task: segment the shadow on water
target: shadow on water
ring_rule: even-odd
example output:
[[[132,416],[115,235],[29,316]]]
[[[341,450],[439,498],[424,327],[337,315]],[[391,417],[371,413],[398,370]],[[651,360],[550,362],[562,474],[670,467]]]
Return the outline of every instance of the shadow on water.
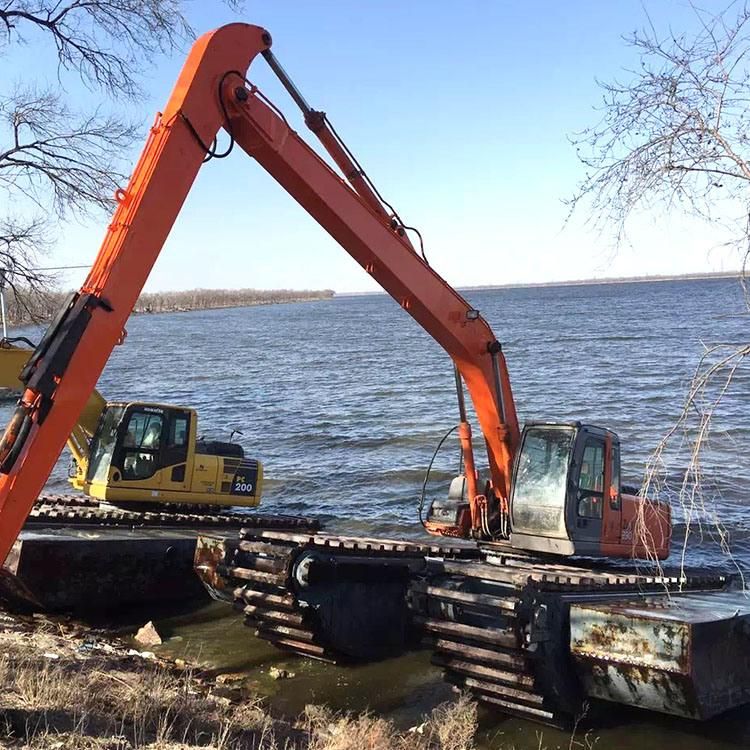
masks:
[[[337,666],[314,660],[289,656],[256,637],[230,606],[218,602],[213,602],[192,612],[174,613],[164,617],[151,616],[165,643],[154,649],[158,654],[204,665],[212,674],[240,673],[245,675],[245,685],[255,693],[265,698],[271,711],[290,718],[298,716],[309,703],[325,704],[339,711],[371,711],[387,715],[401,725],[410,726],[435,705],[451,697],[451,689],[442,681],[440,671],[430,664],[430,654],[425,651],[411,652],[401,657],[376,663],[348,666]],[[271,666],[292,673],[294,677],[276,680],[269,673]],[[135,632],[131,625],[129,633]]]
[[[750,746],[750,720],[747,714],[747,707],[737,709],[707,722],[698,722],[600,702],[591,707],[591,721],[582,720],[575,734],[511,718],[503,718],[488,710],[480,709],[480,731],[477,739],[480,750],[528,750],[600,747],[621,750],[734,750]]]

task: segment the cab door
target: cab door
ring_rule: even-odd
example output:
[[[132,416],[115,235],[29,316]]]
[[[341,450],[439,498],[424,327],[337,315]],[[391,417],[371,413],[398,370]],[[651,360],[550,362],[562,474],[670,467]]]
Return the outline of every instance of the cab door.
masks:
[[[574,506],[574,539],[576,550],[583,554],[597,554],[602,537],[604,513],[606,440],[602,437],[585,433],[583,449],[580,454],[577,483],[573,488]],[[578,541],[585,543],[579,549]]]
[[[619,442],[608,435],[606,441],[605,486],[605,493],[603,509],[603,516],[602,551],[606,553],[608,545],[619,545],[622,540],[622,502],[620,482],[620,449]]]
[[[136,405],[128,407],[119,431],[116,465],[119,472],[114,473],[112,479],[117,482],[117,486],[110,486],[118,495],[112,499],[146,499],[159,497],[162,461],[161,454],[164,439],[165,415],[163,408]],[[120,491],[127,491],[126,495],[119,497]]]
[[[161,476],[160,489],[165,496],[170,492],[186,492],[189,488],[189,469],[188,465],[189,453],[188,449],[191,431],[191,411],[182,409],[170,409],[166,414],[165,436],[161,456]]]

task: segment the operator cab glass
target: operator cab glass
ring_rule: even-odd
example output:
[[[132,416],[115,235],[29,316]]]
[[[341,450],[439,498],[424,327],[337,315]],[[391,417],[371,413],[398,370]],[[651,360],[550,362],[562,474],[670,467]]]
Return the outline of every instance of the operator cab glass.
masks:
[[[577,514],[580,518],[599,519],[603,518],[604,490],[604,466],[605,444],[602,439],[589,437],[586,441],[580,468],[577,498]]]
[[[546,425],[526,428],[516,465],[511,506],[513,531],[537,536],[567,538],[565,515],[569,467],[576,430],[569,426]]]
[[[100,417],[100,421],[92,441],[86,478],[87,482],[103,483],[107,482],[110,467],[117,443],[118,430],[125,408],[124,406],[108,406]]]
[[[91,457],[86,478],[89,483],[106,484],[112,480],[125,483],[148,480],[164,467],[184,463],[187,459],[190,428],[190,416],[186,410],[139,404],[120,405],[108,405],[102,415],[91,445]]]
[[[163,422],[163,414],[158,410],[146,408],[131,412],[124,428],[121,457],[119,462],[121,466],[123,480],[142,480],[153,476],[160,464],[160,452],[162,440]]]

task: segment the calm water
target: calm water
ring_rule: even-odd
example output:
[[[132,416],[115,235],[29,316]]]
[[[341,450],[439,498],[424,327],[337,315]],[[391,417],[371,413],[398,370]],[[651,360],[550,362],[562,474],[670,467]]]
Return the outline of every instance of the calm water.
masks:
[[[199,410],[200,432],[225,440],[237,428],[247,452],[265,461],[267,479],[263,510],[321,515],[332,528],[360,533],[419,534],[416,506],[424,470],[440,437],[457,420],[451,363],[439,347],[387,296],[367,296],[279,306],[135,317],[129,322],[127,343],[114,352],[99,387],[108,400],[133,399],[187,404]],[[468,297],[490,323],[505,348],[520,419],[584,420],[612,427],[622,438],[625,481],[639,484],[646,460],[680,413],[688,383],[706,344],[748,341],[748,321],[739,285],[735,281],[713,280],[469,292]],[[740,368],[718,411],[710,443],[702,459],[706,511],[719,514],[729,531],[741,565],[750,564],[750,485],[747,369]],[[397,702],[417,713],[444,697],[439,675],[420,654],[393,663],[345,672],[296,661],[297,687],[269,685],[281,710],[295,711],[308,692],[345,708],[377,707],[377,695],[368,686],[393,679],[406,685]],[[603,747],[742,748],[750,741],[750,731],[742,714],[703,727],[639,712],[615,711],[611,726],[601,731]],[[243,668],[262,685],[264,664],[275,658],[231,617],[218,619],[213,609],[205,617],[162,623],[182,647],[200,652],[225,669]],[[523,722],[486,720],[485,746],[538,747],[536,728]],[[441,455],[430,490],[443,494],[457,464],[457,447],[451,444]],[[691,540],[690,561],[726,562],[709,536]],[[677,442],[667,457],[667,477],[677,487],[687,462]],[[52,489],[65,490],[65,459],[49,482]],[[545,732],[546,747],[568,746],[568,737]]]

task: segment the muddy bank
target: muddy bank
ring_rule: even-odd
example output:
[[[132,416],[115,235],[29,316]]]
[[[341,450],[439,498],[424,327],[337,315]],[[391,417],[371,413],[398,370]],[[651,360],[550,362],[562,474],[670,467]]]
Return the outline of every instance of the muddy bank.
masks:
[[[173,611],[160,613],[151,608],[140,613],[131,613],[132,623],[120,623],[124,635],[132,634],[148,619],[153,619],[165,643],[153,648],[163,658],[179,658],[198,663],[215,677],[223,673],[239,674],[250,693],[261,698],[268,713],[293,725],[309,704],[325,705],[337,712],[349,712],[357,716],[365,712],[383,718],[403,736],[410,737],[409,729],[417,726],[439,706],[457,699],[438,668],[431,664],[429,651],[417,651],[374,664],[335,666],[318,661],[288,656],[255,636],[231,608],[218,602],[178,614]],[[606,703],[593,704],[577,728],[576,736],[479,707],[478,728],[469,747],[479,750],[528,750],[593,747],[632,750],[733,750],[750,746],[750,727],[745,706],[702,723]],[[295,674],[292,678],[276,680],[271,674],[272,667]]]
[[[0,673],[4,688],[0,701],[0,738],[5,748],[95,748],[105,750],[201,748],[345,750],[366,747],[371,749],[470,750],[475,747],[476,707],[464,698],[441,704],[419,722],[403,730],[392,721],[367,714],[344,715],[308,702],[296,717],[286,718],[273,710],[267,698],[247,677],[247,672],[231,673],[209,665],[205,659],[190,660],[174,655],[180,636],[166,636],[165,645],[152,644],[153,651],[108,629],[87,626],[66,618],[0,614]],[[270,666],[268,678],[287,685],[298,679],[290,669]]]
[[[129,610],[127,620],[83,624],[67,618],[13,617],[0,613],[0,672],[4,687],[0,700],[0,746],[14,750],[52,748],[123,750],[171,750],[195,748],[274,750],[512,750],[612,747],[628,750],[731,750],[748,745],[747,721],[744,708],[703,724],[605,704],[591,732],[585,718],[574,735],[480,709],[454,695],[424,650],[374,664],[341,667],[286,655],[255,636],[226,604],[212,603],[198,609]],[[162,643],[138,644],[132,637],[150,619]]]

